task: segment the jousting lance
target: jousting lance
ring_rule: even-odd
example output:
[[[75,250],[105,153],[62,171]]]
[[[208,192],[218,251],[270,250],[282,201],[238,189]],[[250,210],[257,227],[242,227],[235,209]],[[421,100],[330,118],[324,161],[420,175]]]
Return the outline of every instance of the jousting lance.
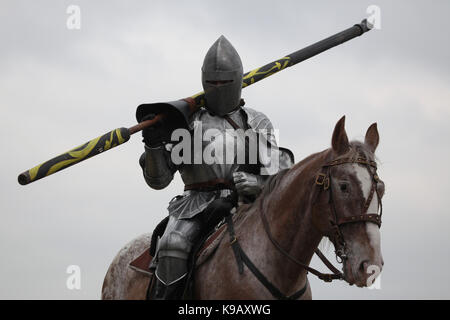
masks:
[[[55,173],[61,170],[111,149],[128,141],[132,135],[140,131],[145,128],[153,125],[164,117],[169,119],[173,129],[187,126],[189,116],[205,105],[205,97],[204,92],[202,92],[184,99],[170,102],[146,104],[139,105],[136,112],[137,124],[129,128],[124,127],[115,129],[103,135],[89,141],[67,152],[53,158],[22,173],[18,177],[18,181],[21,185],[25,185]],[[295,52],[244,74],[242,86],[244,88],[287,68],[299,63],[331,48],[341,44],[361,35],[372,29],[373,26],[365,19],[361,23]],[[141,121],[150,113],[156,114],[155,117],[149,120]]]

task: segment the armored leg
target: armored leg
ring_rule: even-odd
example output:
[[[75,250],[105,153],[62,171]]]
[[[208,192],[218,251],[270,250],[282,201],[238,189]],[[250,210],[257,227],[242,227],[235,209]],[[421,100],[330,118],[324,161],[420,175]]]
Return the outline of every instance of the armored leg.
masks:
[[[229,214],[231,209],[234,205],[234,201],[232,197],[216,199],[203,212],[190,219],[180,219],[170,216],[166,229],[161,239],[158,240],[156,258],[150,267],[155,269],[156,282],[150,295],[151,299],[178,299],[182,297],[179,294],[182,288],[181,285],[184,283],[183,278],[188,274],[188,259],[192,248],[199,236],[204,232],[213,227],[225,216]]]
[[[200,233],[201,223],[196,218],[183,220],[175,218],[171,216],[168,223],[166,230],[158,244],[157,263],[155,274],[157,279],[154,289],[151,295],[152,299],[176,299],[180,298],[177,293],[180,291],[180,286],[183,282],[183,278],[187,275],[188,269],[187,263],[189,255],[195,240]]]

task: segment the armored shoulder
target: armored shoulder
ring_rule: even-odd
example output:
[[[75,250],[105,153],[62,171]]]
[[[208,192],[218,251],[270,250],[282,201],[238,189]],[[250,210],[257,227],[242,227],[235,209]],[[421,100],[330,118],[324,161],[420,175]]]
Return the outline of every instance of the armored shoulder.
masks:
[[[267,116],[263,113],[259,111],[246,107],[241,108],[244,110],[247,115],[247,122],[252,129],[257,130],[267,129],[268,130],[273,130],[273,126],[271,122]]]
[[[200,120],[203,114],[207,112],[204,108],[201,108],[195,112],[189,117],[188,128],[191,130],[195,129],[194,128],[194,122]]]
[[[276,140],[274,134],[274,130],[273,126],[271,122],[265,114],[259,111],[246,107],[242,109],[246,112],[248,118],[247,121],[250,127],[254,130],[263,130],[263,134],[273,147],[277,146]],[[280,170],[290,168],[295,162],[294,158],[294,154],[289,149],[285,148],[276,148],[276,149],[279,156],[277,161],[272,161],[275,159],[270,159],[265,165],[266,173],[261,174],[274,174]],[[264,158],[264,151],[263,154],[260,154],[260,158]]]

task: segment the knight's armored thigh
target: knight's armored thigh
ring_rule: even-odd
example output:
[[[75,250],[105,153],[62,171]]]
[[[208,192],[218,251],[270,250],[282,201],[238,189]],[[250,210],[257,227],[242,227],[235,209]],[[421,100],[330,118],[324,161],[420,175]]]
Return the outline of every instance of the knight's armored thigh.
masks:
[[[199,234],[201,229],[201,224],[199,220],[194,218],[190,219],[178,219],[174,216],[170,216],[167,227],[162,237],[159,241],[158,246],[157,259],[158,261],[155,274],[159,280],[168,286],[182,279],[187,273],[187,263],[190,253],[195,241]]]

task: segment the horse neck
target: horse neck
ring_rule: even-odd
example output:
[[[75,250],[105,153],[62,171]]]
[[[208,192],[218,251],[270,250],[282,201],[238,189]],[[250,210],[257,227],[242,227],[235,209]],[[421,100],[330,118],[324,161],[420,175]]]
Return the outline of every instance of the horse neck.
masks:
[[[322,236],[313,225],[311,211],[315,176],[329,156],[329,152],[325,151],[311,156],[294,166],[279,180],[275,188],[266,196],[259,199],[259,208],[267,218],[272,237],[289,254],[305,264],[309,264]],[[286,282],[284,285],[287,290],[291,290],[290,286],[296,286],[300,283],[304,283],[306,275],[304,268],[293,263],[286,257],[280,253],[268,239],[266,232],[261,230],[265,239],[262,243],[266,254],[271,260],[271,264],[278,270],[272,270],[277,273],[283,274]],[[294,283],[292,279],[299,279]]]

